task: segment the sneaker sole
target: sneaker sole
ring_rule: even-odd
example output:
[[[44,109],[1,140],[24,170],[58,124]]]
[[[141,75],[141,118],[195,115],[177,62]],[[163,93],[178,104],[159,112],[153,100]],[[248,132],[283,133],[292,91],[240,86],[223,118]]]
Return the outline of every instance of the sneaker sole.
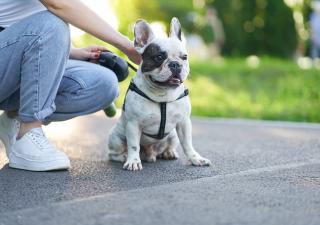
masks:
[[[70,168],[70,161],[67,159],[59,159],[51,161],[44,162],[40,162],[28,161],[19,157],[15,156],[14,154],[10,154],[9,161],[9,167],[17,169],[21,169],[24,170],[41,172],[43,171],[62,170],[66,170]]]

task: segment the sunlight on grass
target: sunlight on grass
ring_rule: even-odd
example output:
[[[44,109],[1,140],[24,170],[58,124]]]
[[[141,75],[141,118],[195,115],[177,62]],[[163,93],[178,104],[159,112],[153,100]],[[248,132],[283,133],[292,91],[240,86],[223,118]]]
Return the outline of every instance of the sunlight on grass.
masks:
[[[192,62],[191,67],[192,75],[189,82],[194,115],[228,117],[240,117],[279,120],[291,120],[320,122],[320,117],[316,112],[320,110],[320,94],[318,90],[320,83],[320,77],[319,72],[315,69],[311,69],[307,71],[300,69],[297,65],[292,62],[278,59],[262,58],[259,67],[253,67],[247,64],[245,59],[227,59],[227,60]]]
[[[200,115],[210,116],[215,113],[218,116],[226,116],[239,117],[239,113],[244,109],[247,114],[255,115],[260,114],[263,107],[260,102],[254,102],[251,98],[250,94],[243,90],[240,90],[236,92],[230,92],[217,84],[214,80],[208,78],[208,77],[200,75],[197,79],[192,80],[192,84],[190,81],[187,86],[190,88],[190,95],[192,103],[193,109],[193,114]],[[229,110],[229,114],[224,113]]]

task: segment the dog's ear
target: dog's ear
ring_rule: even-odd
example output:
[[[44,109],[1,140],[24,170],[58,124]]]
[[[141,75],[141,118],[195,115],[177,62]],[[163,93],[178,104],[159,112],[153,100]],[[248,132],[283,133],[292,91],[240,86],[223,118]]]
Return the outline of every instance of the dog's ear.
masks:
[[[182,40],[181,37],[181,25],[179,21],[176,17],[173,17],[171,21],[170,30],[169,36],[172,37],[177,37],[180,41]]]
[[[152,30],[149,24],[145,21],[141,19],[135,23],[134,29],[134,33],[135,37],[134,44],[135,49],[141,54],[142,54],[146,46],[154,39],[154,35]]]

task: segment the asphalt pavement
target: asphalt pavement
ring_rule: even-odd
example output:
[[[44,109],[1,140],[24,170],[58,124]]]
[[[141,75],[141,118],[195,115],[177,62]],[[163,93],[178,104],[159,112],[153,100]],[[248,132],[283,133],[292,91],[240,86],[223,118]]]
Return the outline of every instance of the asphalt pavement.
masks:
[[[0,142],[0,225],[33,224],[31,225],[62,224],[71,225],[116,224],[160,224],[207,224],[231,224],[238,225],[245,224],[256,225],[261,224],[320,225],[320,124],[257,121],[249,120],[192,118],[194,147],[204,156],[212,160],[213,166],[201,168],[190,166],[180,149],[180,159],[172,161],[159,160],[155,163],[144,163],[143,171],[137,172],[124,171],[120,163],[108,162],[106,154],[108,133],[117,119],[108,119],[100,112],[95,114],[63,122],[51,124],[45,128],[48,137],[58,147],[64,150],[71,158],[72,168],[67,171],[43,172],[29,172],[9,168],[3,145]]]

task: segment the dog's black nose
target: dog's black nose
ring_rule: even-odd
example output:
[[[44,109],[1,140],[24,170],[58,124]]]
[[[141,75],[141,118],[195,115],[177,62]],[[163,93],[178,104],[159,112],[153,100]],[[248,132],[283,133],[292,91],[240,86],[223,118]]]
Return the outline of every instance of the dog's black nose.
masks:
[[[170,69],[172,73],[180,73],[181,71],[181,64],[180,66],[179,62],[175,61],[171,61],[168,65],[168,66]]]

